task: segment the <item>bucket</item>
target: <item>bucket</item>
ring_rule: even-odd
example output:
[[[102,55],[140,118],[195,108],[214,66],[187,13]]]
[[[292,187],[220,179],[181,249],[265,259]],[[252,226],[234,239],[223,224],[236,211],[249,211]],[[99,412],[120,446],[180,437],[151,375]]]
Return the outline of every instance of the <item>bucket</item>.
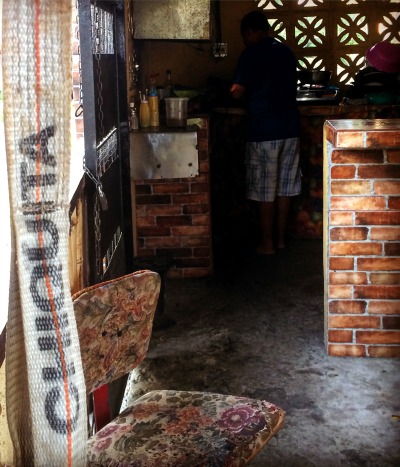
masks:
[[[183,97],[181,98],[165,98],[166,108],[166,122],[168,127],[181,127],[187,125],[187,115],[188,97]]]

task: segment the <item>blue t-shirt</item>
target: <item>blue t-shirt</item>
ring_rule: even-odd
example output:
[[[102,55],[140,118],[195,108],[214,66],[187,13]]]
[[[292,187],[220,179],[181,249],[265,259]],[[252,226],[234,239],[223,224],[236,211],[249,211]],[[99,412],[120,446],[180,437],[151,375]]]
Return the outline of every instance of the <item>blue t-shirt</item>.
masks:
[[[248,130],[247,141],[252,142],[267,141],[297,137],[300,133],[300,116],[297,106],[296,96],[297,90],[297,82],[296,59],[291,49],[286,45],[271,38],[267,38],[256,44],[249,46],[243,51],[238,61],[234,82],[245,87],[245,98],[248,117]]]

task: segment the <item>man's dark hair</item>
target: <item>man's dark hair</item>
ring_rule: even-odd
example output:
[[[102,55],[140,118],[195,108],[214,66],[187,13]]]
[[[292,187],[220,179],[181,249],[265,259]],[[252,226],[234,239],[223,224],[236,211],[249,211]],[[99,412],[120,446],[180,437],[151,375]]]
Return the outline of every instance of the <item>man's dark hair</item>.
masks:
[[[241,25],[240,29],[242,34],[250,30],[257,31],[263,31],[267,32],[270,28],[270,26],[266,17],[261,11],[257,10],[250,12],[243,17],[241,21]]]

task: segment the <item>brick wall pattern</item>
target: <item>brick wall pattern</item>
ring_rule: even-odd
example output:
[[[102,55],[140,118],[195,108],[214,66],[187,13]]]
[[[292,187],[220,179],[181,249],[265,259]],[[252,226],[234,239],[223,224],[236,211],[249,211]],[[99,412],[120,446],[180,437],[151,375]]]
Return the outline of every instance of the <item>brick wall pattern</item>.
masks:
[[[325,328],[327,351],[330,356],[376,357],[400,357],[400,119],[388,120],[353,120],[325,122],[325,207],[324,219],[326,223],[324,243],[325,299]]]
[[[134,231],[135,255],[140,258],[145,257],[170,257],[173,263],[166,276],[172,278],[179,278],[202,277],[212,274],[213,268],[211,230],[210,188],[209,163],[209,119],[205,118],[195,119],[201,122],[198,133],[199,175],[195,177],[171,179],[139,180],[131,180],[132,204]]]

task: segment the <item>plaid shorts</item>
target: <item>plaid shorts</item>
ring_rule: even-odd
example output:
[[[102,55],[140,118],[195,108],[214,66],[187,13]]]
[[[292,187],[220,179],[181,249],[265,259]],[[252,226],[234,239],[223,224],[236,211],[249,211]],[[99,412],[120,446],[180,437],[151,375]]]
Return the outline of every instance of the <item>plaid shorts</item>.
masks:
[[[246,146],[246,155],[245,159],[246,169],[246,195],[247,199],[264,202],[271,202],[275,200],[276,196],[294,196],[300,194],[301,190],[301,171],[299,165],[299,138],[290,138],[286,139],[261,142],[248,142]]]

